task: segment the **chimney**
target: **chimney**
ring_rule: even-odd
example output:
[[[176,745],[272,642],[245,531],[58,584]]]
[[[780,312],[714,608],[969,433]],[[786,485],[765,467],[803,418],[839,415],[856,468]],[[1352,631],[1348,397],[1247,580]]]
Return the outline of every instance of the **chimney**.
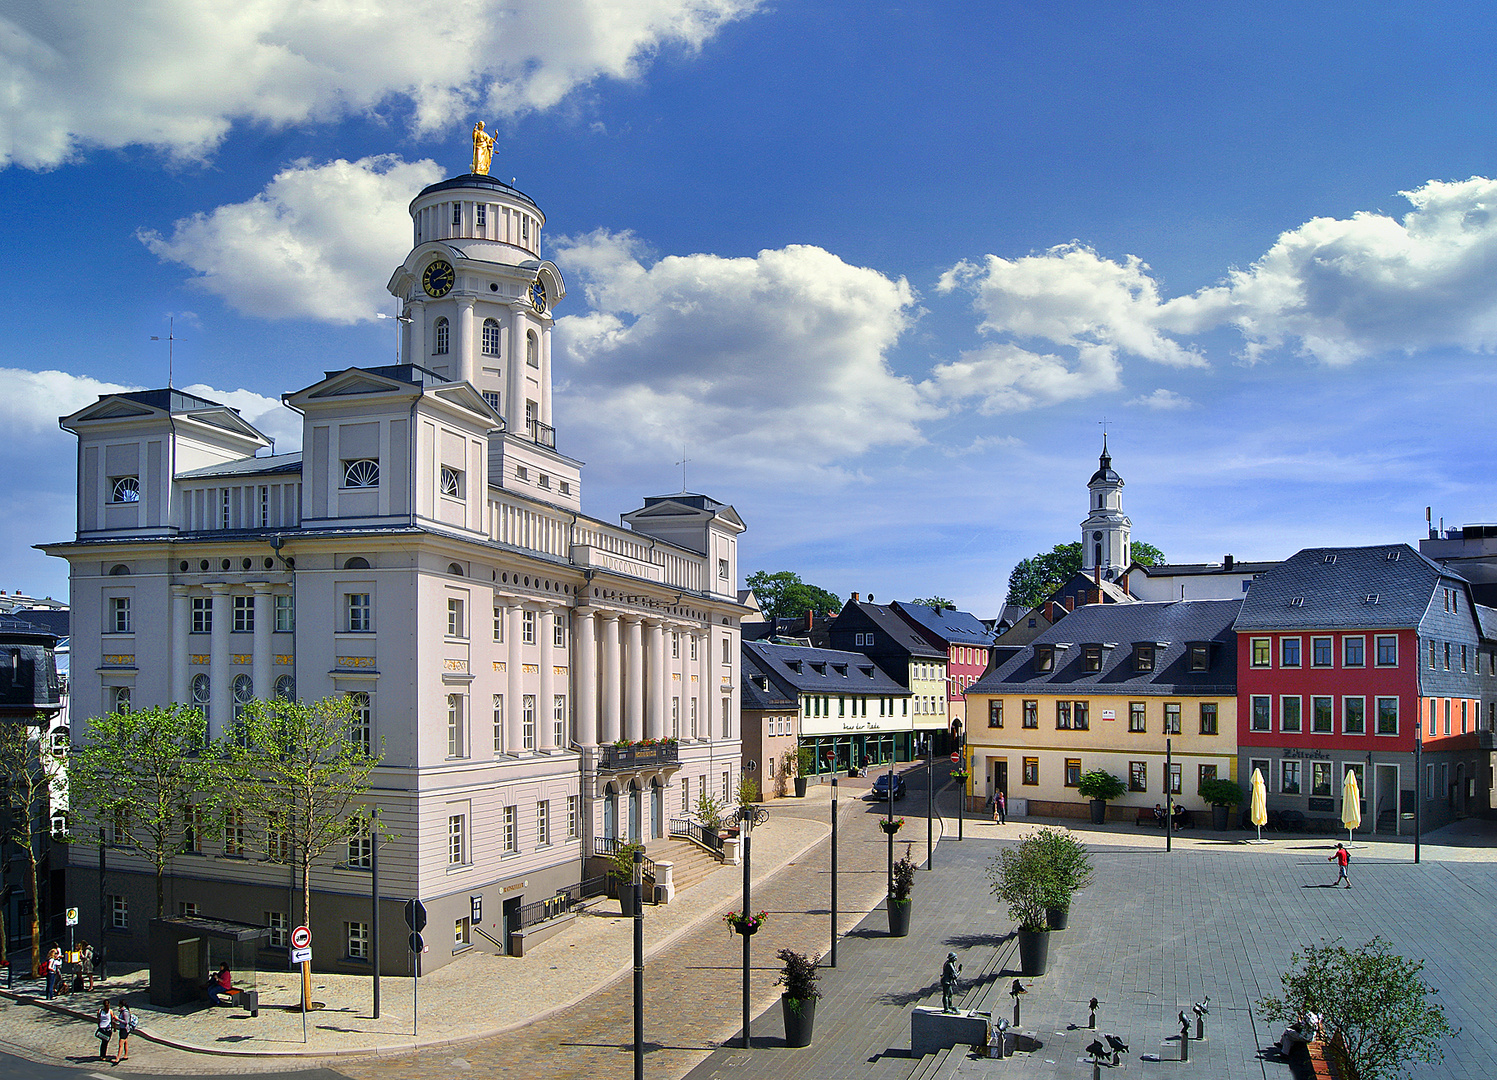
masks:
[[[1119,581],[1120,586],[1125,595],[1131,595],[1128,582],[1129,575],[1126,571],[1120,578]]]
[[[814,609],[808,609],[806,613],[806,628],[808,632],[813,628],[814,616]]]
[[[1229,553],[1224,555],[1223,567],[1224,571],[1231,572],[1234,566],[1234,559],[1233,555]]]
[[[1065,607],[1068,612],[1074,611],[1075,603],[1075,596],[1067,596],[1065,599]]]
[[[1100,563],[1094,567],[1094,584],[1100,587],[1101,573]]]
[[[859,592],[852,592],[850,596],[850,602],[856,603],[859,602],[860,596]]]

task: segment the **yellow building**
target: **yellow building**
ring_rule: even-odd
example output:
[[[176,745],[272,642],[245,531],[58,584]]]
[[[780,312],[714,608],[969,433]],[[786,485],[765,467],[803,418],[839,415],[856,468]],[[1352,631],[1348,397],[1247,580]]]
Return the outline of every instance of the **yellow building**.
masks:
[[[1235,619],[1241,600],[1214,600],[1088,605],[1074,611],[997,667],[967,691],[969,793],[976,802],[1004,790],[1012,813],[1021,812],[1014,800],[1027,800],[1028,815],[1078,817],[1089,811],[1077,788],[1082,774],[1101,769],[1122,779],[1128,791],[1109,804],[1109,817],[1131,819],[1170,796],[1193,812],[1208,809],[1197,792],[1202,779],[1234,779],[1237,748]]]

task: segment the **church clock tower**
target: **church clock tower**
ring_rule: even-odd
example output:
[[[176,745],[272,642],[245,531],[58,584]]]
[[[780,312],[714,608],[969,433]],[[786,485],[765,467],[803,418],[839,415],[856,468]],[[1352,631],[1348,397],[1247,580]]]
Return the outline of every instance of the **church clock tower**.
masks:
[[[487,173],[472,172],[428,186],[412,200],[413,248],[392,276],[387,289],[402,302],[402,362],[425,368],[446,379],[473,384],[504,424],[490,439],[489,483],[574,509],[580,509],[580,463],[557,453],[552,414],[551,339],[554,305],[565,296],[565,284],[556,264],[538,257],[544,215],[532,198]]]
[[[1131,521],[1122,511],[1120,494],[1125,481],[1113,470],[1105,436],[1098,469],[1089,480],[1089,514],[1082,523],[1082,569],[1090,578],[1099,568],[1101,578],[1111,581],[1117,579],[1131,563],[1130,537]]]

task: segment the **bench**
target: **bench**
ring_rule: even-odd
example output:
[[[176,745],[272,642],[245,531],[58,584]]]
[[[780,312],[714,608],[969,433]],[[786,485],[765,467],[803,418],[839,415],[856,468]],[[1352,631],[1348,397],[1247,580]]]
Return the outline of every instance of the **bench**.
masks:
[[[253,1017],[259,1017],[259,999],[257,990],[233,989],[225,992],[210,985],[203,990],[204,999],[215,1005],[226,1003],[230,1007],[244,1008]]]
[[[1137,812],[1135,824],[1139,826],[1148,826],[1161,827],[1154,815],[1152,807],[1140,807]],[[1177,808],[1177,815],[1181,829],[1193,827],[1193,816],[1190,810],[1183,808]]]

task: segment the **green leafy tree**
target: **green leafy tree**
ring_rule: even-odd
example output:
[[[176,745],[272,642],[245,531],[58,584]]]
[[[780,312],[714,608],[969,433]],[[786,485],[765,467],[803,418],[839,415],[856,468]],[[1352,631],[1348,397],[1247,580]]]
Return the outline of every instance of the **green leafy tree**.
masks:
[[[272,853],[295,866],[301,877],[303,892],[302,925],[310,925],[310,869],[316,861],[370,827],[364,804],[370,776],[382,758],[365,748],[353,698],[327,697],[309,704],[290,699],[255,700],[246,705],[233,742],[232,763],[237,805],[271,841]]]
[[[156,874],[156,917],[165,916],[165,880],[172,860],[182,852],[193,830],[217,818],[225,788],[220,775],[220,753],[208,742],[208,723],[199,709],[178,705],[108,713],[89,721],[85,743],[74,750],[68,764],[70,816],[85,838],[93,838],[102,828],[115,845],[130,848],[151,864]]]
[[[1039,553],[1018,563],[1010,574],[1006,603],[1028,608],[1042,603],[1059,587],[1082,569],[1082,550],[1080,540],[1069,543],[1057,545],[1048,552]],[[1159,565],[1164,563],[1166,556],[1157,548],[1143,541],[1131,541],[1130,548],[1133,559],[1143,565]]]
[[[951,600],[938,596],[931,596],[933,597],[916,599],[911,601],[911,605],[921,605],[936,609],[945,608],[954,608],[955,604]]]
[[[64,780],[64,757],[54,754],[48,742],[43,721],[39,716],[33,724],[10,720],[0,725],[0,777],[4,777],[0,807],[0,837],[26,854],[26,886],[31,908],[30,931],[32,972],[39,971],[41,938],[39,892],[40,867],[44,856],[44,840],[50,828],[49,796]],[[0,934],[5,930],[0,922]]]
[[[1406,1064],[1415,1060],[1431,1064],[1444,1060],[1440,1041],[1460,1034],[1448,1022],[1441,1006],[1428,999],[1435,992],[1421,977],[1424,961],[1411,961],[1391,952],[1387,940],[1378,937],[1350,951],[1339,940],[1322,940],[1291,956],[1291,970],[1281,974],[1282,997],[1264,997],[1256,1005],[1269,1022],[1295,1023],[1310,1009],[1320,1014],[1332,1053],[1341,1056],[1344,1074],[1354,1080],[1387,1080],[1402,1075]]]
[[[833,616],[841,610],[842,602],[837,595],[803,581],[798,574],[790,571],[771,573],[760,570],[748,576],[745,583],[755,594],[767,618],[793,618],[812,611],[821,616]]]

